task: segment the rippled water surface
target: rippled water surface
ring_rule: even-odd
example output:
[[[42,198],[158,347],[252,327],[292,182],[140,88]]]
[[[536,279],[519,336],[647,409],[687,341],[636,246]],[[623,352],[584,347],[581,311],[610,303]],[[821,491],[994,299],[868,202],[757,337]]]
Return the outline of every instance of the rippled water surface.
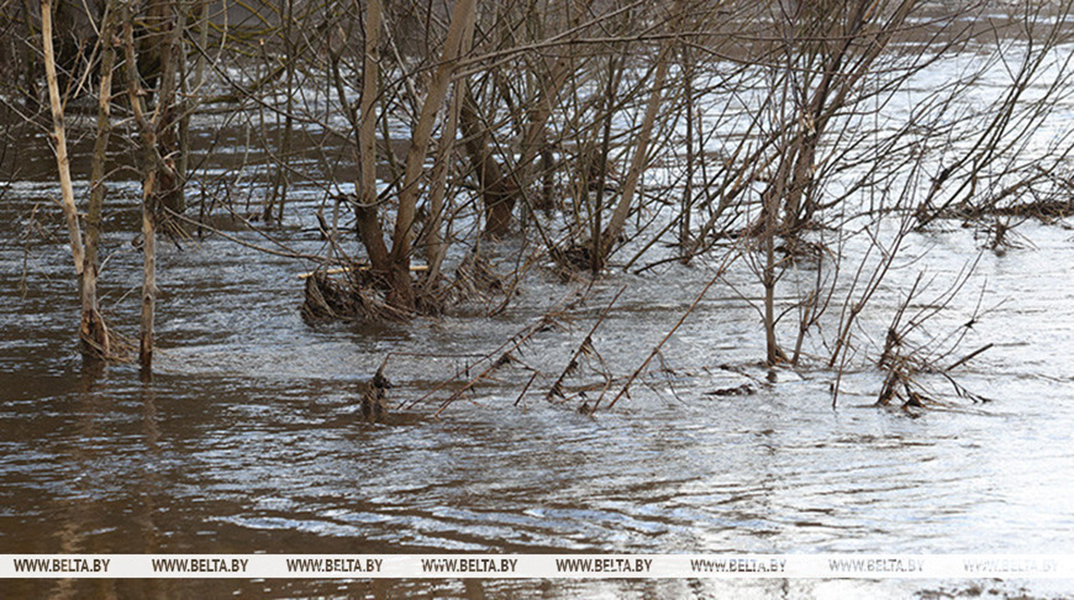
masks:
[[[862,361],[842,377],[838,407],[830,406],[834,372],[820,368],[765,370],[758,312],[727,284],[715,286],[623,400],[592,417],[577,413],[579,395],[566,404],[548,403],[543,396],[617,290],[627,288],[594,337],[594,346],[621,385],[681,316],[713,273],[713,264],[672,265],[636,276],[614,272],[565,312],[561,327],[535,333],[511,365],[435,416],[447,393],[425,394],[542,317],[549,308],[583,294],[584,287],[538,271],[501,315],[483,319],[478,309],[402,325],[306,325],[299,316],[304,262],[266,255],[215,237],[161,245],[157,372],[147,384],[132,365],[85,370],[76,349],[77,298],[44,156],[38,158],[41,176],[4,183],[0,219],[0,553],[142,553],[636,552],[655,553],[760,552],[1069,553],[1074,539],[1074,366],[1074,234],[1063,226],[1021,225],[1025,248],[983,255],[964,291],[930,326],[941,332],[965,322],[978,305],[988,308],[965,341],[964,350],[995,345],[959,371],[958,382],[992,402],[958,399],[916,418],[873,406],[884,377]],[[898,597],[971,593],[1063,597],[1074,593],[1071,582],[652,581],[648,582],[285,582],[11,582],[5,594],[190,597],[196,594],[484,596],[779,597]],[[942,288],[980,253],[971,229],[910,235],[907,255],[863,317],[863,330],[882,331],[907,287],[924,270]],[[136,187],[118,185],[105,240],[102,301],[115,328],[133,335],[141,257],[130,245],[136,219]],[[357,406],[362,387],[387,357],[392,413],[386,424],[364,425]],[[311,228],[309,205],[296,204],[285,229],[272,232],[300,252],[324,252]],[[602,381],[595,360],[568,381],[572,393]],[[754,293],[748,269],[732,270],[727,279]],[[256,232],[234,233],[251,244],[265,242]],[[749,395],[711,394],[746,385]],[[879,342],[861,334],[861,353]]]

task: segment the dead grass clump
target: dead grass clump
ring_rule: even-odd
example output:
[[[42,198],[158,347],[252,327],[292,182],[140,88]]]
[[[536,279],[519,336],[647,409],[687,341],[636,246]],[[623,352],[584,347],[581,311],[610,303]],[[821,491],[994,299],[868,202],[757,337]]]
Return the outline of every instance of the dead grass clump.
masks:
[[[113,328],[107,325],[103,315],[98,315],[98,320],[84,320],[80,330],[80,338],[82,346],[83,356],[111,363],[128,363],[133,361],[137,355],[137,341],[118,332]]]
[[[352,270],[349,277],[342,279],[333,279],[323,271],[318,271],[306,278],[305,299],[301,307],[301,314],[306,321],[320,321],[333,320],[375,322],[404,320],[406,316],[403,312],[387,303],[383,297],[383,285],[377,285],[377,279],[369,270]]]
[[[557,247],[553,248],[551,255],[557,267],[566,272],[571,274],[591,270],[593,263],[592,245],[590,242],[580,243],[574,242],[563,248]]]
[[[1066,218],[1074,215],[1074,199],[1049,199],[1020,203],[995,209],[991,211],[993,215],[1004,216],[1029,217],[1038,219],[1045,222],[1050,222]]]
[[[923,409],[941,406],[945,404],[934,399],[914,377],[925,370],[932,370],[926,365],[918,364],[910,357],[885,355],[881,358],[880,367],[886,370],[887,374],[876,403],[879,406],[899,406],[903,411],[916,416],[915,409]]]
[[[909,356],[896,355],[881,359],[880,367],[888,372],[877,400],[877,406],[897,406],[912,416],[920,416],[918,411],[951,406],[949,402],[942,400],[940,392],[926,383],[937,378],[951,385],[955,396],[976,403],[987,403],[992,399],[969,391],[955,380],[948,372],[990,348],[991,344],[974,352],[948,367],[942,368],[926,360]]]
[[[455,269],[455,281],[452,287],[456,300],[464,300],[474,298],[488,298],[489,296],[503,294],[507,288],[504,278],[494,270],[490,261],[478,252],[470,252]]]

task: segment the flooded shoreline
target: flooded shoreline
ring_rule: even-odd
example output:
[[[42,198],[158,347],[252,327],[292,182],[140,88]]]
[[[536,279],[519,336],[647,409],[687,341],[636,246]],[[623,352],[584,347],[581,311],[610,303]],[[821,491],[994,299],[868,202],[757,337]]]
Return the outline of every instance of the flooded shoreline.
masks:
[[[984,404],[961,403],[914,418],[874,406],[879,375],[867,369],[844,374],[843,397],[835,411],[830,407],[830,372],[768,370],[753,359],[762,353],[749,306],[714,292],[663,351],[667,370],[652,373],[612,410],[590,417],[548,401],[536,387],[516,404],[527,370],[509,369],[433,419],[434,403],[397,411],[383,426],[362,424],[358,407],[359,391],[387,354],[393,408],[406,405],[532,320],[570,288],[533,285],[504,316],[491,320],[449,316],[397,326],[306,325],[297,312],[302,290],[290,261],[265,258],[216,238],[164,256],[163,295],[158,369],[151,383],[142,383],[134,366],[114,365],[96,373],[83,371],[69,323],[76,311],[61,249],[36,253],[26,296],[17,294],[19,248],[4,246],[4,385],[3,552],[595,552],[1033,552],[1064,552],[1074,525],[1069,506],[1069,425],[1074,416],[1064,342],[1070,339],[1072,293],[1064,266],[1073,260],[1067,231],[1039,225],[1024,230],[1036,249],[986,257],[976,274],[996,300],[1019,295],[982,321],[981,339],[996,343],[959,380],[994,401]],[[593,342],[620,377],[628,373],[690,303],[705,270],[677,266],[664,276],[611,276],[565,329],[541,333],[520,357],[551,379],[620,284],[630,289]],[[628,595],[733,592],[764,595],[784,588],[820,594],[831,583],[701,583],[694,593],[673,582],[643,584],[489,583],[489,590],[512,595],[540,589],[559,598],[581,591]],[[281,596],[327,593],[412,593],[475,597],[474,583],[237,584]],[[920,237],[933,273],[962,269],[959,248],[974,243],[967,231]],[[891,583],[867,588],[894,597],[933,587]],[[654,306],[645,289],[663,277],[668,291]],[[185,594],[214,583],[159,584]],[[1056,589],[1035,581],[1028,593],[1050,598]],[[265,276],[291,283],[277,290],[254,284]],[[753,394],[725,396],[712,393],[746,384]],[[840,594],[866,584],[843,581]],[[216,265],[208,277],[202,267],[210,256]],[[956,581],[938,587],[962,590]]]
[[[233,103],[190,108],[184,211],[159,210],[160,231],[147,238],[142,222],[172,190],[153,189],[153,151],[164,169],[181,154],[143,146],[125,99],[114,103],[95,300],[126,361],[88,361],[79,348],[81,303],[44,102],[32,119],[19,111],[14,87],[0,93],[0,554],[549,554],[877,553],[938,554],[1068,554],[1074,534],[1074,366],[1074,235],[1070,221],[1072,78],[1067,20],[1027,9],[1026,31],[1051,31],[1044,44],[1020,30],[988,37],[971,15],[947,23],[948,14],[853,13],[831,2],[814,23],[773,12],[740,38],[718,10],[700,14],[696,31],[663,11],[645,13],[668,35],[636,30],[624,7],[564,33],[570,43],[531,42],[548,55],[482,45],[478,58],[441,59],[439,38],[474,26],[442,14],[444,30],[419,42],[426,63],[384,52],[376,105],[362,103],[361,14],[341,14],[305,49],[278,30],[259,48],[281,66],[269,78],[258,60],[220,66],[183,101],[235,95]],[[1067,580],[342,580],[10,581],[3,590],[18,597],[188,597],[196,595],[423,597],[1063,598],[1074,594],[1074,574]],[[74,222],[87,222],[95,125],[72,104],[69,116]],[[156,241],[152,369],[136,365],[147,239]],[[344,299],[311,316],[311,276]],[[882,19],[850,35],[821,29],[865,17]],[[378,118],[364,129],[359,108]]]

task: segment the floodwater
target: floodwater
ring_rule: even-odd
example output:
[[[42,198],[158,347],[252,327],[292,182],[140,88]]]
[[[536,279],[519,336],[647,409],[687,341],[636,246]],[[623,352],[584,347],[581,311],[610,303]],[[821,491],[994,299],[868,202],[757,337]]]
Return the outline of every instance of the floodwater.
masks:
[[[907,237],[905,254],[865,313],[836,407],[829,392],[837,376],[816,357],[799,370],[766,370],[756,296],[756,277],[742,260],[711,290],[617,405],[588,417],[576,408],[599,397],[605,368],[615,379],[604,405],[674,325],[713,274],[716,263],[670,264],[638,275],[614,270],[591,289],[537,268],[505,311],[486,319],[480,300],[444,316],[391,325],[307,324],[298,313],[308,262],[261,253],[216,236],[160,243],[156,366],[149,383],[129,364],[85,369],[76,348],[77,296],[44,135],[22,135],[17,162],[9,148],[0,195],[0,553],[350,553],[489,552],[693,553],[744,552],[1069,553],[1074,535],[1074,366],[1074,233],[1062,225],[1021,224],[1022,248],[982,253],[973,229],[949,228]],[[227,581],[5,581],[4,597],[340,596],[511,597],[956,597],[960,595],[1070,597],[1073,581]],[[928,323],[929,332],[942,336],[980,313],[959,354],[994,345],[955,372],[957,383],[991,402],[960,398],[942,380],[931,383],[947,404],[916,416],[874,406],[884,376],[869,363],[893,312],[920,271],[936,279],[926,299],[936,296],[980,254],[976,269],[949,309]],[[103,244],[102,303],[114,328],[135,336],[141,257],[132,244],[138,222],[137,183],[113,183]],[[566,302],[559,325],[536,332],[506,367],[436,415],[448,392],[426,394],[461,371],[476,375],[505,342]],[[312,217],[321,192],[297,187],[283,227],[266,231],[299,253],[324,254]],[[570,401],[551,403],[544,396],[617,290],[627,288],[594,335],[595,356],[566,381]],[[357,404],[362,388],[385,359],[392,413],[384,424],[363,424]],[[510,238],[489,251],[508,268],[522,242]],[[252,244],[269,245],[260,232],[236,226],[229,234]],[[824,356],[831,332],[806,344],[810,357]],[[75,160],[76,184],[85,186],[85,163]],[[713,394],[743,385],[751,394]]]

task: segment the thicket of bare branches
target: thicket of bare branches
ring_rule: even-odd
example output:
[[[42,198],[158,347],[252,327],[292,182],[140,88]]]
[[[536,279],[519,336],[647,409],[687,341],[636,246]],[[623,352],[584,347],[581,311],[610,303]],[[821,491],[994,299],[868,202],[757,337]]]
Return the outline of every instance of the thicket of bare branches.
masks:
[[[108,329],[96,310],[93,291],[106,180],[132,171],[104,172],[105,157],[131,154],[143,188],[145,272],[141,356],[147,369],[151,361],[154,302],[154,236],[160,226],[192,234],[220,211],[258,222],[267,232],[299,214],[314,217],[329,244],[317,276],[308,278],[306,314],[311,317],[393,319],[442,310],[450,300],[478,290],[510,289],[535,267],[598,276],[609,269],[645,270],[706,257],[725,265],[739,261],[755,273],[756,303],[768,363],[845,365],[854,350],[857,319],[879,289],[907,234],[946,219],[986,219],[995,232],[991,247],[1025,214],[1053,218],[1070,214],[1069,129],[1058,132],[1046,147],[1036,143],[1053,107],[1071,94],[1070,2],[932,2],[921,0],[680,0],[658,3],[624,0],[504,0],[209,3],[205,0],[171,0],[21,3],[11,0],[0,5],[0,51],[4,108],[8,116],[49,128],[63,180],[65,111],[96,109],[93,180],[82,218],[63,184],[74,261],[84,296],[83,336],[88,353],[110,356]],[[228,126],[243,129],[259,158],[222,174],[208,169],[215,147],[191,147],[192,119],[222,114]],[[510,272],[492,272],[485,251],[505,238],[523,239]],[[842,249],[863,239],[867,249],[857,265],[843,260]],[[134,149],[116,148],[115,127],[131,134]],[[239,172],[249,184],[241,199],[229,194]]]

